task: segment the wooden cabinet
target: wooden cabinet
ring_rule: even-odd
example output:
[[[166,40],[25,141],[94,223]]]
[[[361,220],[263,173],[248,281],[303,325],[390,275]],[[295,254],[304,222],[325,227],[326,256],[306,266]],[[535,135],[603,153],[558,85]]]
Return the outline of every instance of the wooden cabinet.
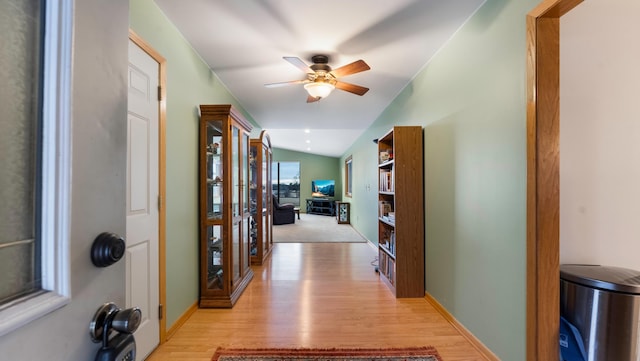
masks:
[[[249,178],[250,180],[250,201],[251,225],[250,242],[251,264],[258,265],[262,265],[270,254],[273,246],[272,233],[272,178],[271,174],[272,154],[270,138],[266,131],[262,131],[259,138],[250,140]]]
[[[251,230],[249,204],[249,132],[253,126],[229,105],[200,105],[199,166],[200,228],[200,307],[232,307],[253,277],[253,273],[250,267],[249,239]]]
[[[336,215],[337,223],[340,224],[349,224],[350,222],[350,202],[336,201],[335,203]]]
[[[378,197],[378,237],[379,273],[381,278],[398,298],[411,297],[425,297],[425,267],[423,157],[422,126],[397,126],[378,139],[378,172],[379,176]]]

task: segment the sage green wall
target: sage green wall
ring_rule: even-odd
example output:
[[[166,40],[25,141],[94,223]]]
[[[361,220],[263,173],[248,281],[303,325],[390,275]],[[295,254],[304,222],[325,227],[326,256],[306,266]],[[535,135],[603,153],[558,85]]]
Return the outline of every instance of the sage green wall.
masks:
[[[352,197],[345,199],[350,202],[350,223],[360,234],[373,243],[377,245],[378,239],[378,206],[377,189],[378,185],[377,160],[377,145],[373,141],[388,131],[392,125],[378,125],[379,121],[368,129],[363,136],[358,139],[339,160],[341,167],[341,182],[344,183],[345,175],[344,163],[350,155],[352,159]],[[342,187],[346,187],[343,183]]]
[[[198,135],[198,115],[197,108],[199,104],[232,104],[241,111],[255,124],[224,86],[152,0],[130,0],[130,27],[166,59],[167,88],[166,115],[166,295],[167,327],[171,327],[178,318],[197,301],[199,293],[198,284],[199,277],[198,260],[198,155],[197,151]],[[253,129],[252,138],[259,133],[259,129]]]
[[[306,212],[306,199],[311,197],[311,182],[315,179],[333,179],[336,181],[335,192],[335,199],[339,200],[343,197],[341,176],[339,158],[317,155],[278,148],[273,148],[273,162],[286,161],[296,161],[300,162],[300,207],[302,212]]]
[[[364,187],[377,181],[374,138],[378,138],[394,125],[420,125],[424,127],[426,266],[426,288],[452,315],[503,360],[525,360],[526,344],[526,115],[525,90],[526,70],[525,23],[526,13],[538,4],[539,0],[488,0],[460,31],[450,40],[365,133],[341,158],[341,162],[352,153],[354,160],[354,203],[352,219],[360,232],[376,240],[375,186],[370,192]]]

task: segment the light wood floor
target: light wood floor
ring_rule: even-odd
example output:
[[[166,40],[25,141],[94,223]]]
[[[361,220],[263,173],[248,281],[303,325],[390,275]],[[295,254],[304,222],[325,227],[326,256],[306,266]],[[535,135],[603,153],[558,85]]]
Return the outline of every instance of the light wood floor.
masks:
[[[254,267],[255,276],[233,309],[200,309],[165,343],[158,348],[147,360],[152,361],[176,360],[191,361],[209,361],[217,346],[254,347],[379,347],[434,346],[445,361],[484,361],[483,356],[424,299],[396,299],[379,279],[371,263],[377,253],[368,243],[280,243],[275,245],[271,259],[263,266]]]

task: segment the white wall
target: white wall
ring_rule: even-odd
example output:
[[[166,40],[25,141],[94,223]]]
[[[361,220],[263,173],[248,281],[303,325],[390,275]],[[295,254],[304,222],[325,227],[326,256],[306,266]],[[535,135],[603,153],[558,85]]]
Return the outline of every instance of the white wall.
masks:
[[[560,179],[560,263],[590,263],[623,267],[640,270],[640,161],[640,48],[640,22],[636,19],[640,11],[640,0],[587,0],[561,19],[561,72]]]

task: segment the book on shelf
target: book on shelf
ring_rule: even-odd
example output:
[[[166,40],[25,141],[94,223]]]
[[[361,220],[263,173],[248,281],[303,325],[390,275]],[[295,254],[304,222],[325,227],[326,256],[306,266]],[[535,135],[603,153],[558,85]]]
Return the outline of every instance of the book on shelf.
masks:
[[[380,169],[380,177],[379,181],[380,187],[379,191],[384,192],[393,192],[394,190],[394,172],[390,170],[382,169]]]
[[[383,218],[386,217],[388,218],[388,215],[391,211],[392,213],[392,206],[390,202],[388,201],[379,201],[379,217]]]
[[[381,253],[381,257],[379,261],[379,269],[380,273],[384,275],[388,280],[391,284],[395,284],[395,263],[393,259]]]
[[[396,241],[395,230],[385,229],[381,235],[381,237],[379,241],[381,245],[382,246],[386,248],[391,254],[395,256]]]

